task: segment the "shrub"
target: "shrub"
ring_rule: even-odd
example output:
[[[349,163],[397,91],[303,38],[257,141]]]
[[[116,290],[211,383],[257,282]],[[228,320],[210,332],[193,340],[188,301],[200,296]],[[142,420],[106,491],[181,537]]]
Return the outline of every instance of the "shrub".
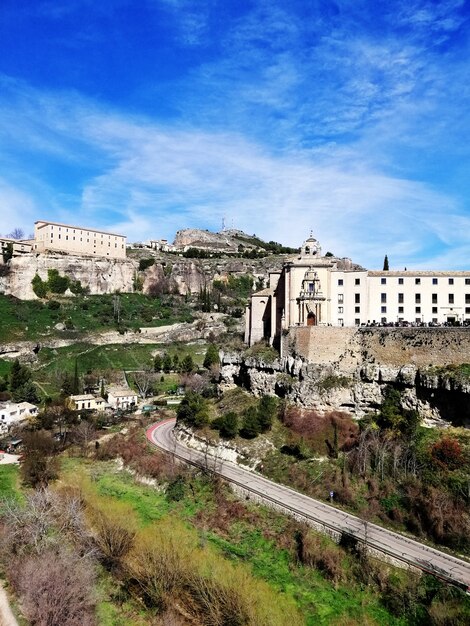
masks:
[[[144,259],[140,259],[139,264],[139,271],[144,271],[148,268],[154,265],[156,259],[152,258],[146,258]]]
[[[91,524],[95,541],[105,566],[110,569],[118,567],[123,559],[131,549],[134,543],[136,529],[132,507],[122,502],[101,496],[97,498],[87,498],[86,512]]]
[[[42,280],[38,274],[35,275],[31,282],[33,291],[38,298],[45,298],[47,294],[47,283]]]
[[[54,269],[49,269],[48,274],[47,287],[50,292],[58,294],[64,294],[69,286],[70,281],[68,277],[64,276],[60,276],[58,270]]]
[[[29,623],[39,626],[70,626],[93,626],[96,622],[94,614],[95,601],[93,596],[94,570],[89,559],[73,554],[65,547],[56,547],[40,555],[30,556],[20,561],[16,560],[10,567],[10,576],[13,587],[20,597],[22,610]]]

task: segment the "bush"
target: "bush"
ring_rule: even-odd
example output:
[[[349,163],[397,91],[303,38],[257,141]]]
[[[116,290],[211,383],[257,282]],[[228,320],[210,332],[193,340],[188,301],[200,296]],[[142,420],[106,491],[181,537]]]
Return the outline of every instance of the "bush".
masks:
[[[144,271],[155,264],[155,259],[153,258],[148,258],[144,259],[140,259],[139,264],[139,268],[138,266],[139,271]]]
[[[33,291],[38,298],[45,298],[47,294],[47,283],[42,280],[38,274],[35,275],[31,282]]]
[[[209,410],[207,400],[199,393],[192,391],[188,391],[185,395],[177,411],[177,418],[178,422],[183,422],[191,426],[198,428],[203,426],[209,422]]]
[[[22,611],[29,622],[35,626],[91,626],[95,625],[93,587],[95,576],[93,566],[89,559],[73,554],[64,546],[49,550],[38,556],[30,556],[10,566],[10,576],[13,587],[21,599]]]

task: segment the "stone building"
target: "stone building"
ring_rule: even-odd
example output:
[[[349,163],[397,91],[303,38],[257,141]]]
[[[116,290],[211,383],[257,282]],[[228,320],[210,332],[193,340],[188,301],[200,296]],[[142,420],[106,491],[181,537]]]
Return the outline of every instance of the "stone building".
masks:
[[[122,259],[126,257],[126,236],[78,226],[73,226],[54,222],[42,221],[35,221],[34,251],[41,252],[48,250],[80,255]]]
[[[303,244],[297,256],[287,260],[279,271],[270,273],[269,287],[252,295],[250,304],[247,309],[245,339],[249,346],[263,338],[276,345],[282,333],[292,327],[313,326],[345,326],[350,327],[368,325],[417,325],[470,324],[470,271],[368,271],[350,260],[322,254],[319,242],[311,235]]]

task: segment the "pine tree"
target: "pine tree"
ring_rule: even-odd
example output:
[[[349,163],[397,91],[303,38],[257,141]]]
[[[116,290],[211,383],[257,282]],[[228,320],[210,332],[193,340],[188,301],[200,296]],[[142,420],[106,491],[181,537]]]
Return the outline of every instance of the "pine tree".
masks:
[[[163,367],[163,360],[160,354],[157,354],[154,359],[154,371],[157,372],[162,371]]]
[[[188,374],[192,372],[194,369],[194,364],[192,356],[189,354],[184,357],[184,358],[181,364],[181,371]]]
[[[21,365],[18,359],[14,359],[16,360],[13,362],[9,376],[9,391],[13,392],[22,386],[31,379],[31,373],[29,369],[25,366]]]
[[[217,365],[220,363],[218,347],[214,344],[210,344],[207,349],[203,363],[203,368],[210,369],[212,365]]]
[[[385,255],[383,267],[383,271],[389,271],[389,264],[388,257],[389,256]]]

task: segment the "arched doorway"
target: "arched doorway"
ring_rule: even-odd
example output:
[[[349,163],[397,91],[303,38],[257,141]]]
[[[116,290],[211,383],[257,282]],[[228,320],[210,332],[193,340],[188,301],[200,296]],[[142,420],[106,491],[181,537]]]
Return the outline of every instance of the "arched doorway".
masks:
[[[313,312],[309,312],[307,318],[307,326],[316,326],[316,316]]]

